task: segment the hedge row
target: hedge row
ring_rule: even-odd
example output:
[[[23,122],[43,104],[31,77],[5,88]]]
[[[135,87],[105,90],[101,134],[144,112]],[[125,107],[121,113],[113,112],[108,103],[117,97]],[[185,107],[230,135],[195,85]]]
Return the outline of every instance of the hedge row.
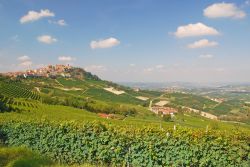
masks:
[[[168,130],[160,130],[147,128],[143,129],[128,129],[120,127],[116,128],[98,123],[87,123],[81,126],[73,123],[66,123],[60,124],[43,121],[38,123],[26,122],[19,123],[17,122],[2,123],[0,126],[0,137],[7,145],[14,146],[26,146],[46,155],[60,163],[69,164],[81,164],[85,163],[100,164],[108,166],[249,166],[250,160],[250,140],[249,136],[241,134],[234,136],[236,134],[226,135],[224,133],[204,132],[200,130],[182,129],[177,129],[176,131]]]

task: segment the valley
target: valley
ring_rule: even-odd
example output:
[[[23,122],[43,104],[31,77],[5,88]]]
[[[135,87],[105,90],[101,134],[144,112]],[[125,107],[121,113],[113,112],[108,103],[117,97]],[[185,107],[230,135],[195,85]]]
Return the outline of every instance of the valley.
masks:
[[[202,138],[213,134],[214,137],[208,140],[214,143],[218,136],[225,136],[224,140],[230,140],[235,134],[240,132],[241,136],[237,140],[244,142],[249,139],[250,129],[249,118],[250,106],[244,105],[244,113],[239,103],[238,108],[229,109],[232,99],[219,102],[198,94],[175,91],[169,92],[150,90],[136,89],[120,85],[107,81],[93,79],[91,74],[88,74],[88,78],[85,78],[86,72],[82,69],[72,67],[70,74],[72,77],[64,77],[59,74],[55,76],[27,76],[24,78],[16,76],[2,76],[0,80],[0,106],[1,110],[0,115],[0,136],[6,136],[1,138],[6,145],[13,146],[23,145],[41,153],[44,152],[46,156],[66,164],[81,164],[82,160],[86,159],[85,163],[91,163],[122,164],[137,164],[140,159],[134,158],[130,160],[119,158],[108,158],[105,160],[96,159],[97,154],[91,154],[90,149],[86,152],[86,156],[92,156],[88,160],[84,157],[85,155],[76,153],[77,146],[70,145],[69,141],[74,140],[79,142],[73,144],[80,142],[74,131],[81,131],[81,135],[85,136],[88,131],[93,131],[92,135],[98,135],[92,139],[86,139],[92,142],[86,145],[93,146],[95,140],[100,144],[97,148],[93,148],[103,158],[109,154],[102,155],[100,151],[105,150],[113,145],[117,138],[122,138],[121,143],[114,146],[118,149],[115,154],[127,156],[126,147],[120,144],[130,144],[124,141],[132,137],[141,142],[141,135],[147,138],[148,142],[152,140],[149,134],[152,133],[158,142],[165,142],[164,135],[173,135],[170,140],[175,140],[180,135],[191,135],[199,134],[195,140],[203,140]],[[51,133],[51,139],[61,144],[65,143],[69,147],[67,151],[55,143],[51,143],[49,135],[42,141],[38,138],[44,138],[44,135]],[[106,143],[101,142],[106,138],[106,133],[117,136]],[[222,105],[227,106],[229,110],[224,110],[221,112],[217,108]],[[76,73],[75,68],[79,74],[82,78],[72,76]],[[168,162],[179,164],[180,162],[173,159]],[[26,129],[22,136],[18,135],[20,131],[24,131],[23,127]],[[188,142],[188,138],[182,137],[183,142]],[[173,156],[181,156],[179,150]],[[138,147],[131,143],[130,149]],[[187,164],[195,162],[189,160],[184,162]],[[181,146],[175,145],[176,149],[181,149]],[[83,149],[81,144],[77,149]],[[231,110],[235,110],[233,116]],[[159,139],[156,134],[162,136]],[[149,150],[145,149],[147,155]],[[124,138],[122,134],[128,136]],[[246,154],[249,150],[244,150]],[[73,152],[68,155],[68,151]],[[67,135],[73,135],[73,138]],[[49,150],[45,150],[46,146]],[[134,154],[138,151],[134,150]],[[63,154],[67,152],[67,156]],[[51,145],[54,145],[52,150]],[[196,156],[191,154],[191,157]],[[152,163],[155,163],[152,158]]]

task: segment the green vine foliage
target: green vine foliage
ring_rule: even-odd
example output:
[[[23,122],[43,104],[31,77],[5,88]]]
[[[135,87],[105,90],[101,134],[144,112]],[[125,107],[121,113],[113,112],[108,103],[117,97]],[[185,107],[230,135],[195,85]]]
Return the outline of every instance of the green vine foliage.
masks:
[[[217,131],[210,131],[206,132],[202,130],[198,130],[183,128],[179,128],[175,131],[168,129],[160,130],[151,128],[137,129],[130,129],[122,127],[115,127],[98,123],[87,123],[80,125],[73,122],[69,123],[59,123],[44,121],[38,123],[30,122],[12,122],[0,123],[0,136],[4,136],[4,143],[10,146],[24,146],[36,150],[62,164],[81,164],[85,163],[100,164],[104,166],[155,166],[221,166],[249,166],[250,160],[250,136],[241,132],[233,132],[229,134]]]

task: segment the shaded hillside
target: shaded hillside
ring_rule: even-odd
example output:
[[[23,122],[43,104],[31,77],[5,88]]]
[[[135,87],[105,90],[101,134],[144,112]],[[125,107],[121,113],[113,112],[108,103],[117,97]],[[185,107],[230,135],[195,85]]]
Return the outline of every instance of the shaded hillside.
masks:
[[[72,78],[81,79],[98,80],[96,81],[101,80],[97,75],[95,75],[91,74],[93,73],[88,72],[81,68],[75,67],[72,68],[68,70],[68,71]]]

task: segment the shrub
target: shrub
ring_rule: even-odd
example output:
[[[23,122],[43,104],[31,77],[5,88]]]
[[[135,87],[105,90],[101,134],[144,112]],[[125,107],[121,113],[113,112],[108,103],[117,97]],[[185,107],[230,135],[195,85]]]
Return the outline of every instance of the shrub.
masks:
[[[1,131],[6,137],[5,143],[12,146],[18,146],[23,145],[38,151],[59,162],[70,164],[82,164],[86,162],[94,164],[103,164],[109,166],[123,166],[127,165],[134,166],[246,166],[249,164],[250,152],[250,139],[249,135],[239,132],[233,132],[229,134],[217,131],[208,131],[194,130],[183,128],[179,128],[175,131],[169,129],[161,130],[151,128],[135,129],[130,129],[119,127],[113,127],[98,123],[89,123],[82,125],[71,123],[61,123],[61,124],[45,122],[33,123],[27,123],[11,122],[2,124]]]
[[[165,115],[163,115],[162,118],[163,121],[167,122],[171,121],[171,115],[169,114]]]

